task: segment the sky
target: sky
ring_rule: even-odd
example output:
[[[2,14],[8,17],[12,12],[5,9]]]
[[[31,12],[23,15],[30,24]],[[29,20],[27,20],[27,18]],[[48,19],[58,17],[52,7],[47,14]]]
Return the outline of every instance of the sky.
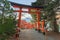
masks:
[[[31,3],[37,1],[35,0],[10,0],[8,1],[19,3],[20,4],[31,5]],[[32,18],[30,14],[26,13],[22,13],[23,16],[21,18],[22,20],[26,20],[27,22],[31,22],[30,21]]]
[[[27,20],[25,21],[30,22],[31,19],[32,21],[32,18],[30,14],[26,13],[22,13],[23,17],[22,15],[21,20]]]
[[[25,21],[30,22],[32,20],[32,16],[31,15],[27,13],[23,13],[22,15],[24,16],[21,16],[21,20],[27,20]]]
[[[8,0],[10,1],[22,4],[31,5],[31,3],[37,1],[35,0]]]

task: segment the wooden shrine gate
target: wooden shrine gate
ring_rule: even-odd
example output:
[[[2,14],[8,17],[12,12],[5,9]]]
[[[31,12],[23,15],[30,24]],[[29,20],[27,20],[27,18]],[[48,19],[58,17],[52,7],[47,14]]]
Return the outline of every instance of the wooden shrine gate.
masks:
[[[18,22],[18,26],[20,29],[21,25],[20,26],[21,22],[21,14],[22,12],[27,13],[31,13],[29,14],[34,13],[35,13],[37,17],[36,20],[37,18],[37,25],[36,29],[41,30],[42,30],[43,33],[44,31],[44,21],[42,21],[42,28],[40,28],[40,23],[41,25],[40,20],[41,15],[40,17],[41,12],[39,11],[44,7],[39,6],[41,7],[33,6],[23,5],[12,2],[10,2],[13,7],[15,8],[19,8],[19,10],[15,10],[14,12],[19,12],[19,16],[17,17],[19,17]],[[28,11],[24,11],[21,9],[26,8],[28,9]],[[36,11],[31,11],[34,10]]]
[[[19,12],[19,14],[18,18],[19,16],[18,21],[18,27],[20,28],[21,27],[20,22],[21,24],[21,14],[22,12],[27,13],[35,13],[37,17],[36,20],[37,18],[37,28],[38,30],[42,29],[44,33],[44,22],[43,20],[40,24],[40,17],[41,12],[40,11],[43,7],[31,6],[19,4],[12,2],[10,2],[13,7],[15,8],[19,8],[19,10],[15,10],[14,12]],[[26,8],[28,9],[28,11],[24,11],[21,9]],[[42,22],[42,28],[40,28],[40,25]],[[33,10],[34,10],[34,11],[33,12]]]

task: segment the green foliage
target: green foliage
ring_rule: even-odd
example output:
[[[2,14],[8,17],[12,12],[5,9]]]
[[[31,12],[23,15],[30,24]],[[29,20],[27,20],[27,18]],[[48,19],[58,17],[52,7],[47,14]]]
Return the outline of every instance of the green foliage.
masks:
[[[44,18],[45,17],[54,17],[55,13],[54,9],[59,6],[60,3],[59,2],[60,0],[53,0],[55,1],[49,0],[44,0],[46,1],[42,0],[43,1],[40,0],[35,1],[37,2],[32,3],[32,6],[43,6],[45,8],[43,10],[45,15],[44,17],[43,14],[43,12],[41,12],[42,14],[41,16]],[[47,19],[48,19],[49,18],[47,18]]]
[[[16,33],[16,30],[15,30],[17,26],[16,25],[17,21],[15,19],[15,15],[13,14],[13,10],[10,5],[10,3],[6,0],[0,0],[0,4],[1,4],[3,4],[3,6],[0,5],[1,7],[2,14],[1,12],[0,15],[0,40],[5,40]]]
[[[2,35],[4,39],[4,37],[9,37],[13,35],[16,31],[15,29],[16,27],[16,23],[15,22],[17,21],[12,20],[14,19],[8,18],[6,19],[5,17],[5,23],[4,24],[0,24],[0,35]]]
[[[32,3],[32,6],[43,6],[44,2],[44,0],[37,0],[36,2]]]
[[[56,12],[56,8],[60,6],[60,0],[42,0],[42,1],[44,1],[44,4],[41,2],[41,0],[40,1],[38,0],[35,3],[32,3],[32,6],[37,6],[38,5],[38,6],[42,6],[43,5],[44,8],[43,9],[44,12],[41,12],[41,15],[40,16],[41,16],[41,19],[46,19],[47,21],[51,21],[52,24],[51,26],[52,26],[52,29],[54,27],[55,30],[57,29],[57,24],[56,24],[56,20],[55,20],[56,18],[55,17],[56,17],[55,11]],[[43,15],[43,13],[46,15]],[[44,17],[46,17],[44,18]],[[39,2],[40,2],[40,3]],[[41,4],[42,3],[42,4]],[[55,22],[55,23],[54,23]],[[52,26],[53,25],[53,26]]]
[[[46,19],[47,19],[46,15],[41,13],[40,16],[41,16],[41,20]]]
[[[31,14],[34,20],[36,21],[38,20],[36,20],[37,18],[36,14]]]

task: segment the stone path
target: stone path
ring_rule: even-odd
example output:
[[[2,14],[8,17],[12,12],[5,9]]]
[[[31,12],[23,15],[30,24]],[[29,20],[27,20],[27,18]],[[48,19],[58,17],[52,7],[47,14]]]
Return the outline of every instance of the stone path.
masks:
[[[20,36],[19,40],[55,40],[53,37],[49,36],[46,37],[46,36],[41,33],[38,32],[32,29],[23,29],[22,31],[21,29]]]

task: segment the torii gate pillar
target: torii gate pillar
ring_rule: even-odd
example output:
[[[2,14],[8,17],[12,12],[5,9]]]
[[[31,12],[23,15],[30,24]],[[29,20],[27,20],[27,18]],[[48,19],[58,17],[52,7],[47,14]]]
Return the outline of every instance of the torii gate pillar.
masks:
[[[19,16],[18,21],[18,26],[20,29],[21,25],[21,18],[22,8],[20,7],[19,15],[18,18]]]
[[[37,29],[40,30],[40,12],[37,12],[36,16],[37,14]]]

